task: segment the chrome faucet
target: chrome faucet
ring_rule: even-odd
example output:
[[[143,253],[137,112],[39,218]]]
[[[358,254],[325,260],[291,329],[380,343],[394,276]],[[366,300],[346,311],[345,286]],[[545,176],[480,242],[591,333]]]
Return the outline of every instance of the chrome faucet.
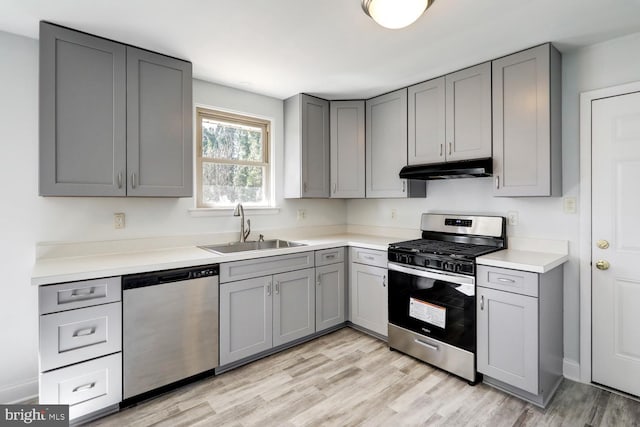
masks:
[[[240,228],[240,242],[245,242],[251,231],[250,228],[250,221],[251,220],[247,219],[247,229],[245,233],[245,219],[244,210],[242,204],[238,203],[234,209],[233,216],[240,216],[241,221]]]

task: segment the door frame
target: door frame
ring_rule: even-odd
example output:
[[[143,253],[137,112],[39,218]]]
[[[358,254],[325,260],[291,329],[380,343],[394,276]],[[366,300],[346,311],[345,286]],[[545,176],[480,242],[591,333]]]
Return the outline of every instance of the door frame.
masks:
[[[580,94],[580,228],[580,270],[579,274],[580,286],[580,351],[579,355],[580,369],[580,381],[588,383],[592,383],[592,329],[591,325],[592,319],[592,273],[591,268],[592,234],[592,117],[592,103],[597,100],[610,97],[618,96],[640,91],[640,81],[631,83],[584,92]]]

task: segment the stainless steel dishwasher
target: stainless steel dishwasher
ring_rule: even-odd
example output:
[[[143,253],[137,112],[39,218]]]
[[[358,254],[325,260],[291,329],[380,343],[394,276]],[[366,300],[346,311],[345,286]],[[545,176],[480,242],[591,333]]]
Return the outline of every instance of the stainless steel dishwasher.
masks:
[[[218,366],[218,265],[201,266],[123,276],[123,398],[127,399],[149,395],[167,388],[172,384],[211,370]]]

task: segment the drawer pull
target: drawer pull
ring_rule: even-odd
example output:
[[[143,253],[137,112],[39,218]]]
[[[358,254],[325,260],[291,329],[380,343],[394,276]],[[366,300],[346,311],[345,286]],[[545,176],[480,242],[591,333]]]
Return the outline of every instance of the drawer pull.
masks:
[[[73,392],[79,392],[89,390],[95,387],[96,383],[97,382],[91,382],[93,383],[88,383],[74,388],[72,391]]]
[[[370,260],[372,261],[376,259],[372,256],[363,256],[364,259]]]
[[[498,278],[497,280],[504,283],[515,283],[515,280],[506,278]]]
[[[438,346],[428,343],[425,342],[418,339],[414,339],[414,343],[415,343],[434,351],[439,351],[439,350]]]
[[[73,337],[77,337],[88,336],[94,334],[96,331],[96,327],[88,327],[90,328],[86,328],[78,330],[74,332]]]
[[[326,256],[325,254],[325,259],[333,259],[337,256],[334,254],[327,254]]]
[[[92,287],[88,288],[74,289],[71,294],[71,297],[84,297],[91,296],[95,294],[95,287]]]

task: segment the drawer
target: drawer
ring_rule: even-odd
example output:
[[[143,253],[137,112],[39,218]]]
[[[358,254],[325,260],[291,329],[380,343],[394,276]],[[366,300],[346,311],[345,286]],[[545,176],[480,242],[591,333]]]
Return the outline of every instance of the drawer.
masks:
[[[40,316],[40,331],[39,338],[40,360],[40,371],[42,372],[116,352],[121,351],[122,346],[121,341],[121,302],[108,304]]]
[[[45,314],[79,308],[114,302],[121,300],[121,278],[119,276],[105,278],[43,286],[39,287],[39,310],[40,314]]]
[[[44,373],[39,375],[39,404],[69,404],[69,417],[73,419],[119,403],[122,399],[122,362],[121,353],[103,357],[86,362]]]
[[[315,252],[315,263],[316,267],[331,264],[337,263],[344,262],[344,246],[339,248],[335,248],[322,250]]]
[[[477,286],[510,292],[534,297],[538,297],[538,274],[524,271],[477,265]]]
[[[286,272],[314,267],[314,251],[293,254],[259,258],[220,264],[220,283],[241,280]]]
[[[351,250],[351,262],[355,262],[380,267],[387,268],[388,255],[386,251],[382,251],[362,248],[352,247]]]

